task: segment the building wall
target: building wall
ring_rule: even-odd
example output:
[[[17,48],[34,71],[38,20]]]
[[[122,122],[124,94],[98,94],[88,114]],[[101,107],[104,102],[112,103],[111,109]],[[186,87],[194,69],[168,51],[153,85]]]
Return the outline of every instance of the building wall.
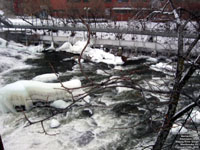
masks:
[[[62,9],[66,9],[67,4],[67,0],[50,0],[51,5],[53,8],[54,9],[61,10]]]
[[[162,7],[166,1],[167,0],[89,0],[76,0],[14,0],[14,5],[16,14],[23,14],[22,7],[21,9],[20,4],[24,3],[24,1],[33,1],[34,5],[41,5],[41,1],[49,1],[51,8],[47,8],[47,9],[51,9],[51,13],[55,16],[61,17],[61,16],[65,17],[76,14],[83,17],[89,16],[90,17],[95,15],[95,14],[100,17],[104,13],[106,17],[111,17],[112,19],[121,20],[126,20],[132,17],[133,17],[136,12],[136,10],[142,10],[145,12],[143,15],[144,18],[145,14],[150,13],[153,9],[157,9],[158,7]],[[199,12],[200,10],[200,0],[174,0],[175,6],[177,7],[181,7],[186,9],[193,10],[193,12]],[[41,10],[37,10],[35,7],[34,11],[39,11]],[[44,9],[40,7],[39,7],[39,9]]]

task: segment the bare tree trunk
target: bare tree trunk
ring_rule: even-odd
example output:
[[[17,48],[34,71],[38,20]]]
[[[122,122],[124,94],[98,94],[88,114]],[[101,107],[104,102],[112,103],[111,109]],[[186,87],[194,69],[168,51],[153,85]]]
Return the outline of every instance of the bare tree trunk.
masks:
[[[172,93],[171,94],[170,99],[170,103],[168,106],[168,110],[166,115],[165,118],[164,122],[157,138],[156,142],[153,147],[153,150],[161,150],[166,140],[171,128],[172,128],[174,121],[172,121],[172,119],[176,112],[176,110],[178,103],[180,95],[180,93],[184,85],[180,84],[180,81],[182,77],[184,64],[183,53],[183,40],[182,27],[179,27],[178,36],[178,60],[176,70],[175,82]]]
[[[173,123],[172,119],[176,111],[176,109],[180,95],[180,89],[179,84],[177,84],[174,86],[173,93],[171,95],[170,99],[171,99],[168,109],[167,113],[165,117],[165,120],[162,126],[162,128],[157,138],[156,142],[153,147],[153,150],[161,150],[166,140],[171,128],[172,128]]]
[[[0,137],[0,150],[4,150],[3,141],[2,143],[1,135]]]
[[[200,39],[200,35],[192,42],[186,52],[186,55],[184,55],[183,46],[183,31],[186,24],[186,23],[183,25],[179,26],[178,33],[178,55],[177,53],[178,60],[176,68],[175,83],[170,98],[170,103],[168,106],[168,110],[166,114],[164,122],[162,126],[162,128],[159,133],[156,141],[153,147],[153,150],[161,150],[163,147],[171,128],[172,128],[173,124],[175,120],[174,117],[179,100],[181,92],[183,88],[188,81],[191,77],[197,68],[195,67],[200,65],[200,55],[196,57],[196,59],[192,65],[185,71],[184,70],[184,60],[190,53],[199,40]]]

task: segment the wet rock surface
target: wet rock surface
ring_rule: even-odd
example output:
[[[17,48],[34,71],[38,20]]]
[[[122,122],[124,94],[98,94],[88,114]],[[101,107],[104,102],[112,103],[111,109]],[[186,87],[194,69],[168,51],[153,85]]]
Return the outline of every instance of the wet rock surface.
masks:
[[[82,147],[88,144],[95,138],[93,133],[91,131],[87,131],[81,135],[77,140],[78,145]]]

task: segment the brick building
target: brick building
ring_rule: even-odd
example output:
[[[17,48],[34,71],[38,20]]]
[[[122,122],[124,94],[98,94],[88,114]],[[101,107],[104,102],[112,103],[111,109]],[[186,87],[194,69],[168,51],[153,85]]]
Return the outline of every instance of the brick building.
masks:
[[[128,20],[136,16],[141,18],[144,17],[151,12],[156,9],[158,9],[162,7],[166,1],[167,0],[14,0],[14,5],[15,13],[18,15],[23,15],[25,14],[30,15],[34,15],[45,11],[52,15],[56,17],[78,17],[89,18],[87,17],[94,18],[108,18],[114,20]],[[188,10],[192,10],[195,14],[199,13],[200,4],[200,0],[174,0],[174,3],[176,7],[181,7]]]

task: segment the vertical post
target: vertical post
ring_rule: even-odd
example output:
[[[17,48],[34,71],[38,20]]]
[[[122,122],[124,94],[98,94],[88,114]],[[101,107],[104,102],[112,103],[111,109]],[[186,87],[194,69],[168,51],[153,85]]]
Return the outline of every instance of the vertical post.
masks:
[[[88,12],[90,9],[90,7],[84,7],[84,9],[86,12],[86,19],[89,24],[89,17],[88,13],[90,12]]]

